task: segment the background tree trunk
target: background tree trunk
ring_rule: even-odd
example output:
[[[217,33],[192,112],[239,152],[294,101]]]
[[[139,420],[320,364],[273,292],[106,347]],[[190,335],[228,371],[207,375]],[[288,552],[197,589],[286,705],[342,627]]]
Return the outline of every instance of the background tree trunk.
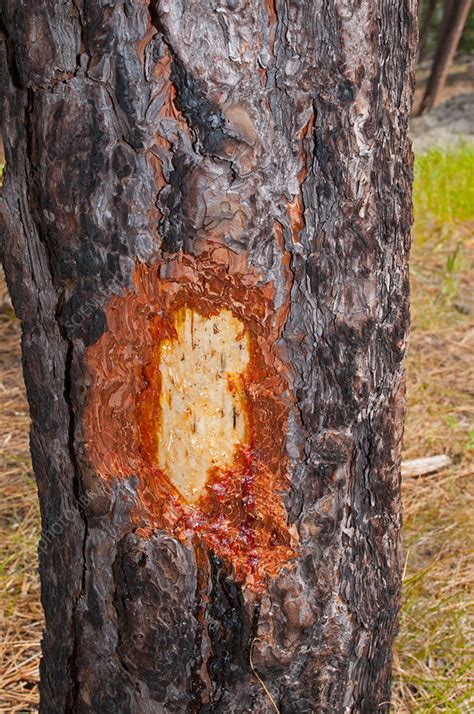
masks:
[[[438,4],[438,0],[429,0],[426,10],[423,15],[421,11],[424,4],[420,1],[420,28],[418,48],[418,61],[420,62],[424,60],[426,55],[426,48],[428,40],[430,34],[431,26],[435,11]]]
[[[436,49],[430,76],[419,110],[420,116],[428,112],[436,106],[441,92],[445,85],[450,67],[452,63],[472,4],[472,0],[446,0],[442,21],[439,30]]]
[[[400,450],[404,402],[403,362],[408,330],[408,259],[411,207],[412,154],[407,134],[416,47],[415,1],[218,2],[24,2],[5,0],[2,13],[2,116],[7,168],[1,199],[5,270],[15,309],[22,323],[24,374],[31,411],[31,447],[41,506],[40,570],[46,623],[41,670],[42,712],[272,712],[276,704],[281,712],[388,712],[392,647],[400,603]],[[167,324],[170,350],[176,337],[166,306],[172,298],[209,319],[233,313],[245,327],[254,371],[247,370],[242,398],[253,414],[250,463],[214,484],[236,537],[228,544],[210,510],[193,511],[146,458],[141,427],[154,419],[153,350]],[[231,491],[235,480],[242,488],[232,502]]]

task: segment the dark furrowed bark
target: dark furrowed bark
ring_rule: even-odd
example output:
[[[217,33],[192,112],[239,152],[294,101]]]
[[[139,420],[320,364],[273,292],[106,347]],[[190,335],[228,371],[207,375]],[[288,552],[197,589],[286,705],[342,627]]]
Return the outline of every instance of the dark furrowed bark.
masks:
[[[27,4],[6,0],[2,16],[4,85],[1,119],[8,165],[1,197],[4,263],[12,298],[23,327],[24,371],[32,417],[31,443],[43,522],[40,563],[45,614],[41,692],[43,712],[271,712],[275,708],[255,672],[263,680],[281,712],[388,712],[392,642],[396,632],[400,593],[400,522],[399,461],[404,395],[403,361],[408,331],[408,263],[412,158],[407,132],[416,37],[413,1],[301,2],[79,2]],[[87,355],[112,328],[110,304],[133,288],[136,264],[159,265],[163,279],[189,280],[179,267],[182,256],[195,260],[203,296],[224,264],[230,282],[239,274],[270,287],[279,350],[287,367],[288,417],[284,432],[290,481],[283,500],[297,544],[297,558],[257,592],[240,584],[228,562],[196,537],[183,541],[163,527],[145,533],[135,510],[144,474],[132,472],[101,480],[87,448],[84,421],[94,381]]]

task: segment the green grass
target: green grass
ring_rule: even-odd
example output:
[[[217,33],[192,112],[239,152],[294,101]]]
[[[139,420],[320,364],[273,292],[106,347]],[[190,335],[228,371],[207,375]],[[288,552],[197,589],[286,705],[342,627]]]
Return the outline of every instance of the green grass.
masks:
[[[427,221],[435,221],[448,224],[454,221],[466,221],[474,218],[474,186],[473,177],[474,155],[474,146],[467,144],[462,144],[456,150],[447,152],[439,149],[433,149],[417,157],[415,161],[414,205],[416,231],[419,236],[418,228],[426,229]]]
[[[450,320],[458,321],[461,313],[469,314],[472,307],[470,276],[473,267],[472,258],[474,207],[474,145],[460,144],[456,149],[448,151],[433,149],[415,158],[413,247],[411,265],[414,316],[420,322],[414,326],[429,329],[443,328],[446,317],[446,310],[450,311]]]

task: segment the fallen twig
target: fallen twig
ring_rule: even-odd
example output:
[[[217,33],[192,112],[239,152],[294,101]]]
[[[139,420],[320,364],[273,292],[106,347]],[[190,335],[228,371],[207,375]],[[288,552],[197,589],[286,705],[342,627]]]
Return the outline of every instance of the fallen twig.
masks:
[[[402,477],[414,477],[434,473],[451,465],[453,460],[447,455],[442,454],[428,457],[402,461],[401,468]]]

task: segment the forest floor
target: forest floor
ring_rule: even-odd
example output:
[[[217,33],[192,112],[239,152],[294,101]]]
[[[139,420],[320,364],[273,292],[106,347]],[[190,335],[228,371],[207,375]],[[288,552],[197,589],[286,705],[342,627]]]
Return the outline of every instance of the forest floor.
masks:
[[[430,62],[420,68],[417,73],[417,83],[414,101],[414,112],[410,124],[414,145],[415,153],[419,154],[434,146],[445,147],[455,145],[461,136],[465,142],[474,143],[474,57],[465,58],[461,57],[451,67],[446,84],[441,93],[439,106],[426,115],[418,118],[417,113],[426,85],[429,73]]]
[[[415,220],[411,261],[411,302],[412,328],[407,370],[407,414],[404,443],[404,459],[448,453],[453,465],[438,474],[405,479],[403,483],[405,568],[403,605],[400,630],[395,652],[393,710],[399,714],[407,712],[468,712],[474,709],[473,649],[474,520],[474,308],[472,287],[474,271],[474,146],[465,144],[446,153],[433,149],[415,160]]]
[[[474,92],[474,57],[470,55],[458,56],[455,62],[451,65],[446,83],[441,92],[438,104],[442,105],[452,98],[462,94],[466,94]],[[431,60],[427,60],[418,67],[416,75],[416,87],[414,99],[413,113],[415,117],[418,110],[425,90],[431,69]]]
[[[415,223],[411,264],[412,330],[410,353],[407,363],[408,405],[403,458],[448,454],[454,463],[439,474],[403,479],[405,560],[403,606],[394,662],[393,710],[398,714],[425,712],[469,712],[474,708],[471,650],[473,639],[472,597],[473,587],[474,417],[474,306],[471,295],[474,264],[474,202],[472,174],[474,148],[468,144],[439,151],[433,150],[417,158],[415,166]],[[37,711],[38,666],[42,621],[36,560],[39,535],[39,512],[28,447],[28,412],[20,366],[20,329],[10,307],[4,287],[0,286],[0,534],[3,551],[0,562],[0,713]]]

